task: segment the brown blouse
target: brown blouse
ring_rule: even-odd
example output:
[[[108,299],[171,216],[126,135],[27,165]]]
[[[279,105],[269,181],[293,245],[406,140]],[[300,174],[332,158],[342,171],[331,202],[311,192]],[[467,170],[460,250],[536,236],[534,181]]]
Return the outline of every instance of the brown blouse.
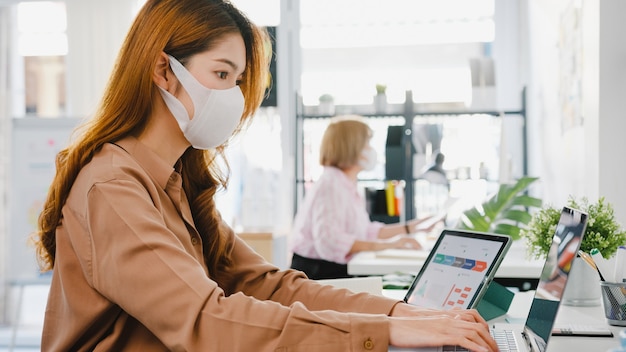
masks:
[[[209,278],[203,259],[201,239],[195,227],[179,174],[139,141],[129,137],[116,144],[106,144],[80,172],[63,209],[63,220],[56,233],[56,260],[45,317],[42,341],[42,351],[325,351],[387,351],[389,340],[387,315],[398,301],[364,293],[354,294],[346,290],[321,285],[292,270],[281,271],[258,255],[239,238],[234,237],[233,266],[228,268],[228,277],[217,282]]]

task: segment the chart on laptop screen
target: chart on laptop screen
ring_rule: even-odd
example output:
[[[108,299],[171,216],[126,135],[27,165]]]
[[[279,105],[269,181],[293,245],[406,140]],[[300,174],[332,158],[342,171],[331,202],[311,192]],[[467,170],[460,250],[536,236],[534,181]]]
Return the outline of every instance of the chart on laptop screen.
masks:
[[[488,273],[489,268],[501,249],[501,244],[493,241],[456,236],[445,236],[437,248],[426,268],[421,274],[412,294],[408,299],[408,303],[420,306],[443,309],[462,308],[467,308]]]

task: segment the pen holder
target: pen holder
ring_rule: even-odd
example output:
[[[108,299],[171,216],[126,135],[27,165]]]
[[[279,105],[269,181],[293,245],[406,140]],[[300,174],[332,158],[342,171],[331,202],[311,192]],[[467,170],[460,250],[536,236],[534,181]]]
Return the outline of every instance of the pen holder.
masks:
[[[626,326],[626,282],[622,283],[603,282],[600,282],[601,292],[605,314],[608,324],[616,326]]]

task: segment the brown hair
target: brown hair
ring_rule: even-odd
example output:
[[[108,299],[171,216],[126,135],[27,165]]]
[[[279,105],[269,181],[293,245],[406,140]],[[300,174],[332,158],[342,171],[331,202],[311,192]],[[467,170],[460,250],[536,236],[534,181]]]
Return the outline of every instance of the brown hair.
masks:
[[[363,117],[356,115],[346,115],[334,117],[324,133],[320,148],[320,164],[324,166],[333,166],[343,170],[356,164],[360,157],[362,152],[372,136],[372,130],[364,121]]]
[[[261,104],[266,88],[269,56],[265,51],[266,33],[252,24],[244,15],[227,1],[217,0],[148,0],[138,14],[127,35],[122,47],[95,117],[81,127],[82,132],[73,144],[59,153],[56,159],[56,173],[38,221],[39,227],[36,240],[37,250],[43,270],[52,269],[55,263],[56,229],[62,222],[62,210],[72,186],[81,168],[87,164],[103,144],[116,141],[128,135],[136,135],[144,129],[151,113],[153,100],[161,98],[152,78],[158,55],[163,52],[173,56],[183,63],[192,55],[208,50],[226,34],[241,33],[246,49],[246,67],[240,84],[245,100],[244,110],[237,133]],[[189,147],[181,157],[184,188],[192,210],[194,221],[203,240],[205,261],[211,273],[215,274],[231,263],[227,253],[229,247],[213,197],[219,187],[226,187],[227,176],[221,172],[214,161],[218,157],[225,159],[222,146],[213,151],[203,151]]]

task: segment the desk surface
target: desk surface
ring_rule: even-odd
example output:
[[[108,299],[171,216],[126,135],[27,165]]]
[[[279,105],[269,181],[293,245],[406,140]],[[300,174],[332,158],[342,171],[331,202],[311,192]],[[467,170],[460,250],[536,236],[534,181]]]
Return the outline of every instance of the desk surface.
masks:
[[[427,251],[399,250],[394,251],[372,252],[361,252],[356,254],[348,263],[348,274],[356,276],[383,275],[399,272],[416,273],[420,270],[428,254]],[[535,279],[540,276],[544,261],[531,259],[527,258],[526,250],[522,243],[514,243],[507,253],[494,277],[505,278]]]
[[[587,325],[602,326],[606,327],[613,332],[614,337],[587,337],[575,336],[571,337],[563,336],[551,336],[548,345],[547,352],[578,351],[586,351],[603,352],[616,347],[620,346],[619,333],[625,327],[613,326],[609,325],[606,321],[602,305],[587,307],[576,307],[561,305],[556,320],[555,326]],[[532,291],[516,293],[508,313],[504,316],[494,319],[489,323],[502,323],[523,324],[530,308],[534,292]],[[393,298],[402,299],[407,291],[403,290],[383,290],[383,295]]]

